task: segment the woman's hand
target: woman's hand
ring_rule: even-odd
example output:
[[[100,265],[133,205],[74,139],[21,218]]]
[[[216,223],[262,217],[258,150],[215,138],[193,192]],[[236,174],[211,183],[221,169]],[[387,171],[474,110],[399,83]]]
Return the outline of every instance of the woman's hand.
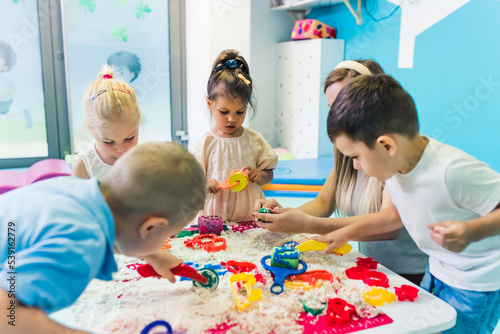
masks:
[[[274,232],[295,233],[302,233],[307,231],[307,226],[312,217],[309,215],[298,209],[292,208],[271,208],[271,214],[260,213],[256,212],[252,214],[256,223],[259,227],[267,229]]]

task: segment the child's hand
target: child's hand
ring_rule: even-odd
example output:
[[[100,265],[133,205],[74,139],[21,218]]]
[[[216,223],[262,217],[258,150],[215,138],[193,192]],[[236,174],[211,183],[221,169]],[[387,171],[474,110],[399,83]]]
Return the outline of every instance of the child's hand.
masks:
[[[214,179],[209,179],[207,183],[207,191],[210,193],[216,194],[217,193],[220,191],[219,183],[218,181]]]
[[[469,232],[467,222],[459,221],[445,221],[432,224],[428,224],[428,228],[431,229],[430,236],[432,240],[444,248],[451,251],[456,252],[460,252],[466,248],[472,241],[472,238]]]
[[[248,175],[249,181],[253,183],[258,183],[261,179],[261,175],[260,171],[254,168],[247,165],[248,166],[245,166],[240,170],[245,171],[249,174]]]
[[[163,277],[169,280],[171,283],[175,283],[175,277],[171,270],[173,268],[183,263],[183,260],[180,259],[163,251],[159,251],[152,255],[145,258],[157,273]]]
[[[310,216],[298,209],[292,208],[271,208],[272,214],[260,213],[256,212],[251,215],[255,218],[256,223],[259,227],[267,229],[274,232],[297,233],[301,233],[306,232],[308,223]]]
[[[312,240],[315,240],[321,242],[329,243],[330,245],[324,250],[324,254],[326,255],[331,254],[333,250],[339,248],[349,241],[349,239],[345,237],[343,232],[342,229],[338,229],[325,235],[313,237]],[[336,253],[334,252],[335,255],[342,256],[342,254]]]
[[[266,200],[260,199],[256,200],[254,210],[257,211],[261,208],[269,208],[273,207],[278,208],[283,208],[274,198],[270,198],[272,199]]]

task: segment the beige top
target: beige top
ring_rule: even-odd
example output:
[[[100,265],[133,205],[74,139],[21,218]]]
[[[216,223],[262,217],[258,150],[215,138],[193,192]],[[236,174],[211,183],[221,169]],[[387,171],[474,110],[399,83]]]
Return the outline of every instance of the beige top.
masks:
[[[259,170],[274,169],[279,158],[261,134],[251,129],[245,128],[241,136],[233,138],[223,138],[216,136],[213,132],[209,132],[200,137],[191,151],[201,165],[208,179],[215,179],[220,183],[224,182],[232,171],[242,168],[247,165]],[[260,186],[256,183],[249,182],[244,190],[237,192],[227,189],[221,189],[216,195],[208,193],[204,210],[199,214],[204,215],[220,215],[224,221],[238,222],[252,220],[251,214],[254,210],[255,200],[265,198]]]

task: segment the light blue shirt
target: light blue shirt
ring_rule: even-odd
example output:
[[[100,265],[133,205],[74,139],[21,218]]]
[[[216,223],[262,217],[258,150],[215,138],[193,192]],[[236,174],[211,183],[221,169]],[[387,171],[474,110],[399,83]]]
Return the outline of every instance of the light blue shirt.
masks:
[[[113,248],[115,232],[113,215],[100,190],[96,179],[87,180],[71,177],[58,177],[13,190],[0,196],[0,287],[10,293],[14,281],[15,297],[28,306],[38,307],[49,313],[71,305],[82,293],[93,278],[112,280],[112,273],[118,270],[113,254]],[[9,258],[9,249],[15,243],[15,256]],[[14,267],[8,263],[15,259]],[[8,281],[14,275],[15,280]]]

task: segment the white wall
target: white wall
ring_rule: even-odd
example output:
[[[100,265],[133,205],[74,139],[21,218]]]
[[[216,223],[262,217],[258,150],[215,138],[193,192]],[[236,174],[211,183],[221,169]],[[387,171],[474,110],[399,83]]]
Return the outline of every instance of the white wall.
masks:
[[[248,62],[256,93],[257,109],[255,117],[251,120],[247,116],[246,125],[260,132],[267,127],[270,115],[274,113],[275,83],[275,72],[274,59],[276,43],[289,40],[294,21],[292,17],[286,12],[269,12],[269,0],[186,0],[186,25],[187,103],[189,144],[191,148],[198,137],[210,129],[210,117],[205,102],[206,86],[212,65],[219,53],[225,49],[236,49]]]

